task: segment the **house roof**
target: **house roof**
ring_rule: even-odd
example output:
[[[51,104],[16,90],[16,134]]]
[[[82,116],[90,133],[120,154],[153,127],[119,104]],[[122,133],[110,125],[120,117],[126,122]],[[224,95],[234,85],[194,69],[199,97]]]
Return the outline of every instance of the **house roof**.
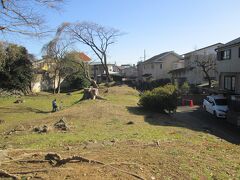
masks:
[[[238,44],[240,44],[240,37],[238,38],[237,38],[225,44],[221,44],[223,45],[216,49],[222,48],[229,47],[227,46],[232,46]]]
[[[184,72],[186,70],[185,66],[184,68],[180,68],[169,71],[169,73],[182,72]]]
[[[154,62],[162,61],[164,57],[166,57],[168,55],[172,54],[180,58],[182,57],[173,51],[168,51],[170,52],[165,52],[152,57],[149,59],[141,63],[143,63],[144,64]]]
[[[94,66],[102,66],[102,63],[100,62],[93,62],[89,65]],[[114,65],[116,64],[108,63],[106,64],[109,65]]]
[[[194,52],[200,51],[214,46],[221,46],[224,44],[220,43],[216,43],[216,44],[209,45],[209,46],[198,49],[184,54],[182,55],[192,54]]]
[[[82,52],[80,54],[79,52],[79,57],[82,61],[87,62],[91,60],[91,58],[87,56],[87,55]]]

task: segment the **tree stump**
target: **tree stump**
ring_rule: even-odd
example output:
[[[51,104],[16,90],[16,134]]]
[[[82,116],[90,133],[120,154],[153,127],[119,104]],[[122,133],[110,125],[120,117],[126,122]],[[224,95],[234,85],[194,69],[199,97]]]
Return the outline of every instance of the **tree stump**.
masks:
[[[98,88],[95,88],[91,87],[89,88],[84,88],[84,94],[82,100],[91,99],[96,100],[94,99],[99,99],[104,100],[104,98],[100,96],[99,97],[99,93]]]

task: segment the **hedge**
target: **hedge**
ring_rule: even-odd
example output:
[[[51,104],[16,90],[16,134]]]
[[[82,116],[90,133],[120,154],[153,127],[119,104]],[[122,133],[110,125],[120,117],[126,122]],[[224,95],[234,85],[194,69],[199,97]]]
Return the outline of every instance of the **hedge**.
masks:
[[[177,101],[178,99],[177,90],[176,86],[170,84],[166,85],[165,86],[156,88],[151,91],[146,91],[140,95],[139,105],[146,109],[159,112],[163,112],[167,111],[168,112],[175,111],[177,107]]]

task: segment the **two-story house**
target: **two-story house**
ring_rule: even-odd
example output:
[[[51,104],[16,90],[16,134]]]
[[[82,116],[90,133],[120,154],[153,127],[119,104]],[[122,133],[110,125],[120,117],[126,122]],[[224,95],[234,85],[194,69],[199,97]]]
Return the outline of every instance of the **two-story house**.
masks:
[[[225,44],[221,46],[216,49],[217,53],[218,60],[217,69],[219,73],[219,86],[220,90],[223,90],[234,94],[240,94],[240,38],[238,38]]]
[[[165,52],[155,56],[145,61],[141,62],[139,62],[137,66],[138,72],[138,80],[141,81],[153,80],[166,79],[171,79],[171,75],[169,73],[176,65],[176,63],[180,61],[182,59],[180,55],[179,55],[173,51],[169,51],[171,52]]]
[[[222,45],[221,43],[217,43],[194,51],[189,52],[183,55],[184,57],[184,63],[185,69],[184,69],[186,81],[190,84],[195,85],[199,85],[207,82],[206,76],[204,73],[202,68],[198,66],[197,61],[204,61],[208,60],[209,57],[211,57],[211,63],[212,65],[211,70],[209,70],[208,74],[212,80],[217,80],[218,74],[216,66],[217,62],[217,54],[215,50],[217,48]]]

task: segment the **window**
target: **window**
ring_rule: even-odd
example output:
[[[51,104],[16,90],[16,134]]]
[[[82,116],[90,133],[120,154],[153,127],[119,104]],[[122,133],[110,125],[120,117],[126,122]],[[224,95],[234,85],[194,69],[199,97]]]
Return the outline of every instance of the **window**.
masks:
[[[232,91],[236,90],[235,89],[235,76],[224,76],[224,89]]]
[[[160,65],[160,69],[162,69],[163,65],[161,63]]]
[[[222,106],[227,105],[227,99],[215,99],[216,106],[217,105],[218,105]]]
[[[227,50],[221,51],[220,54],[220,58],[218,59],[223,60],[227,60],[231,59],[231,49],[229,49]]]

